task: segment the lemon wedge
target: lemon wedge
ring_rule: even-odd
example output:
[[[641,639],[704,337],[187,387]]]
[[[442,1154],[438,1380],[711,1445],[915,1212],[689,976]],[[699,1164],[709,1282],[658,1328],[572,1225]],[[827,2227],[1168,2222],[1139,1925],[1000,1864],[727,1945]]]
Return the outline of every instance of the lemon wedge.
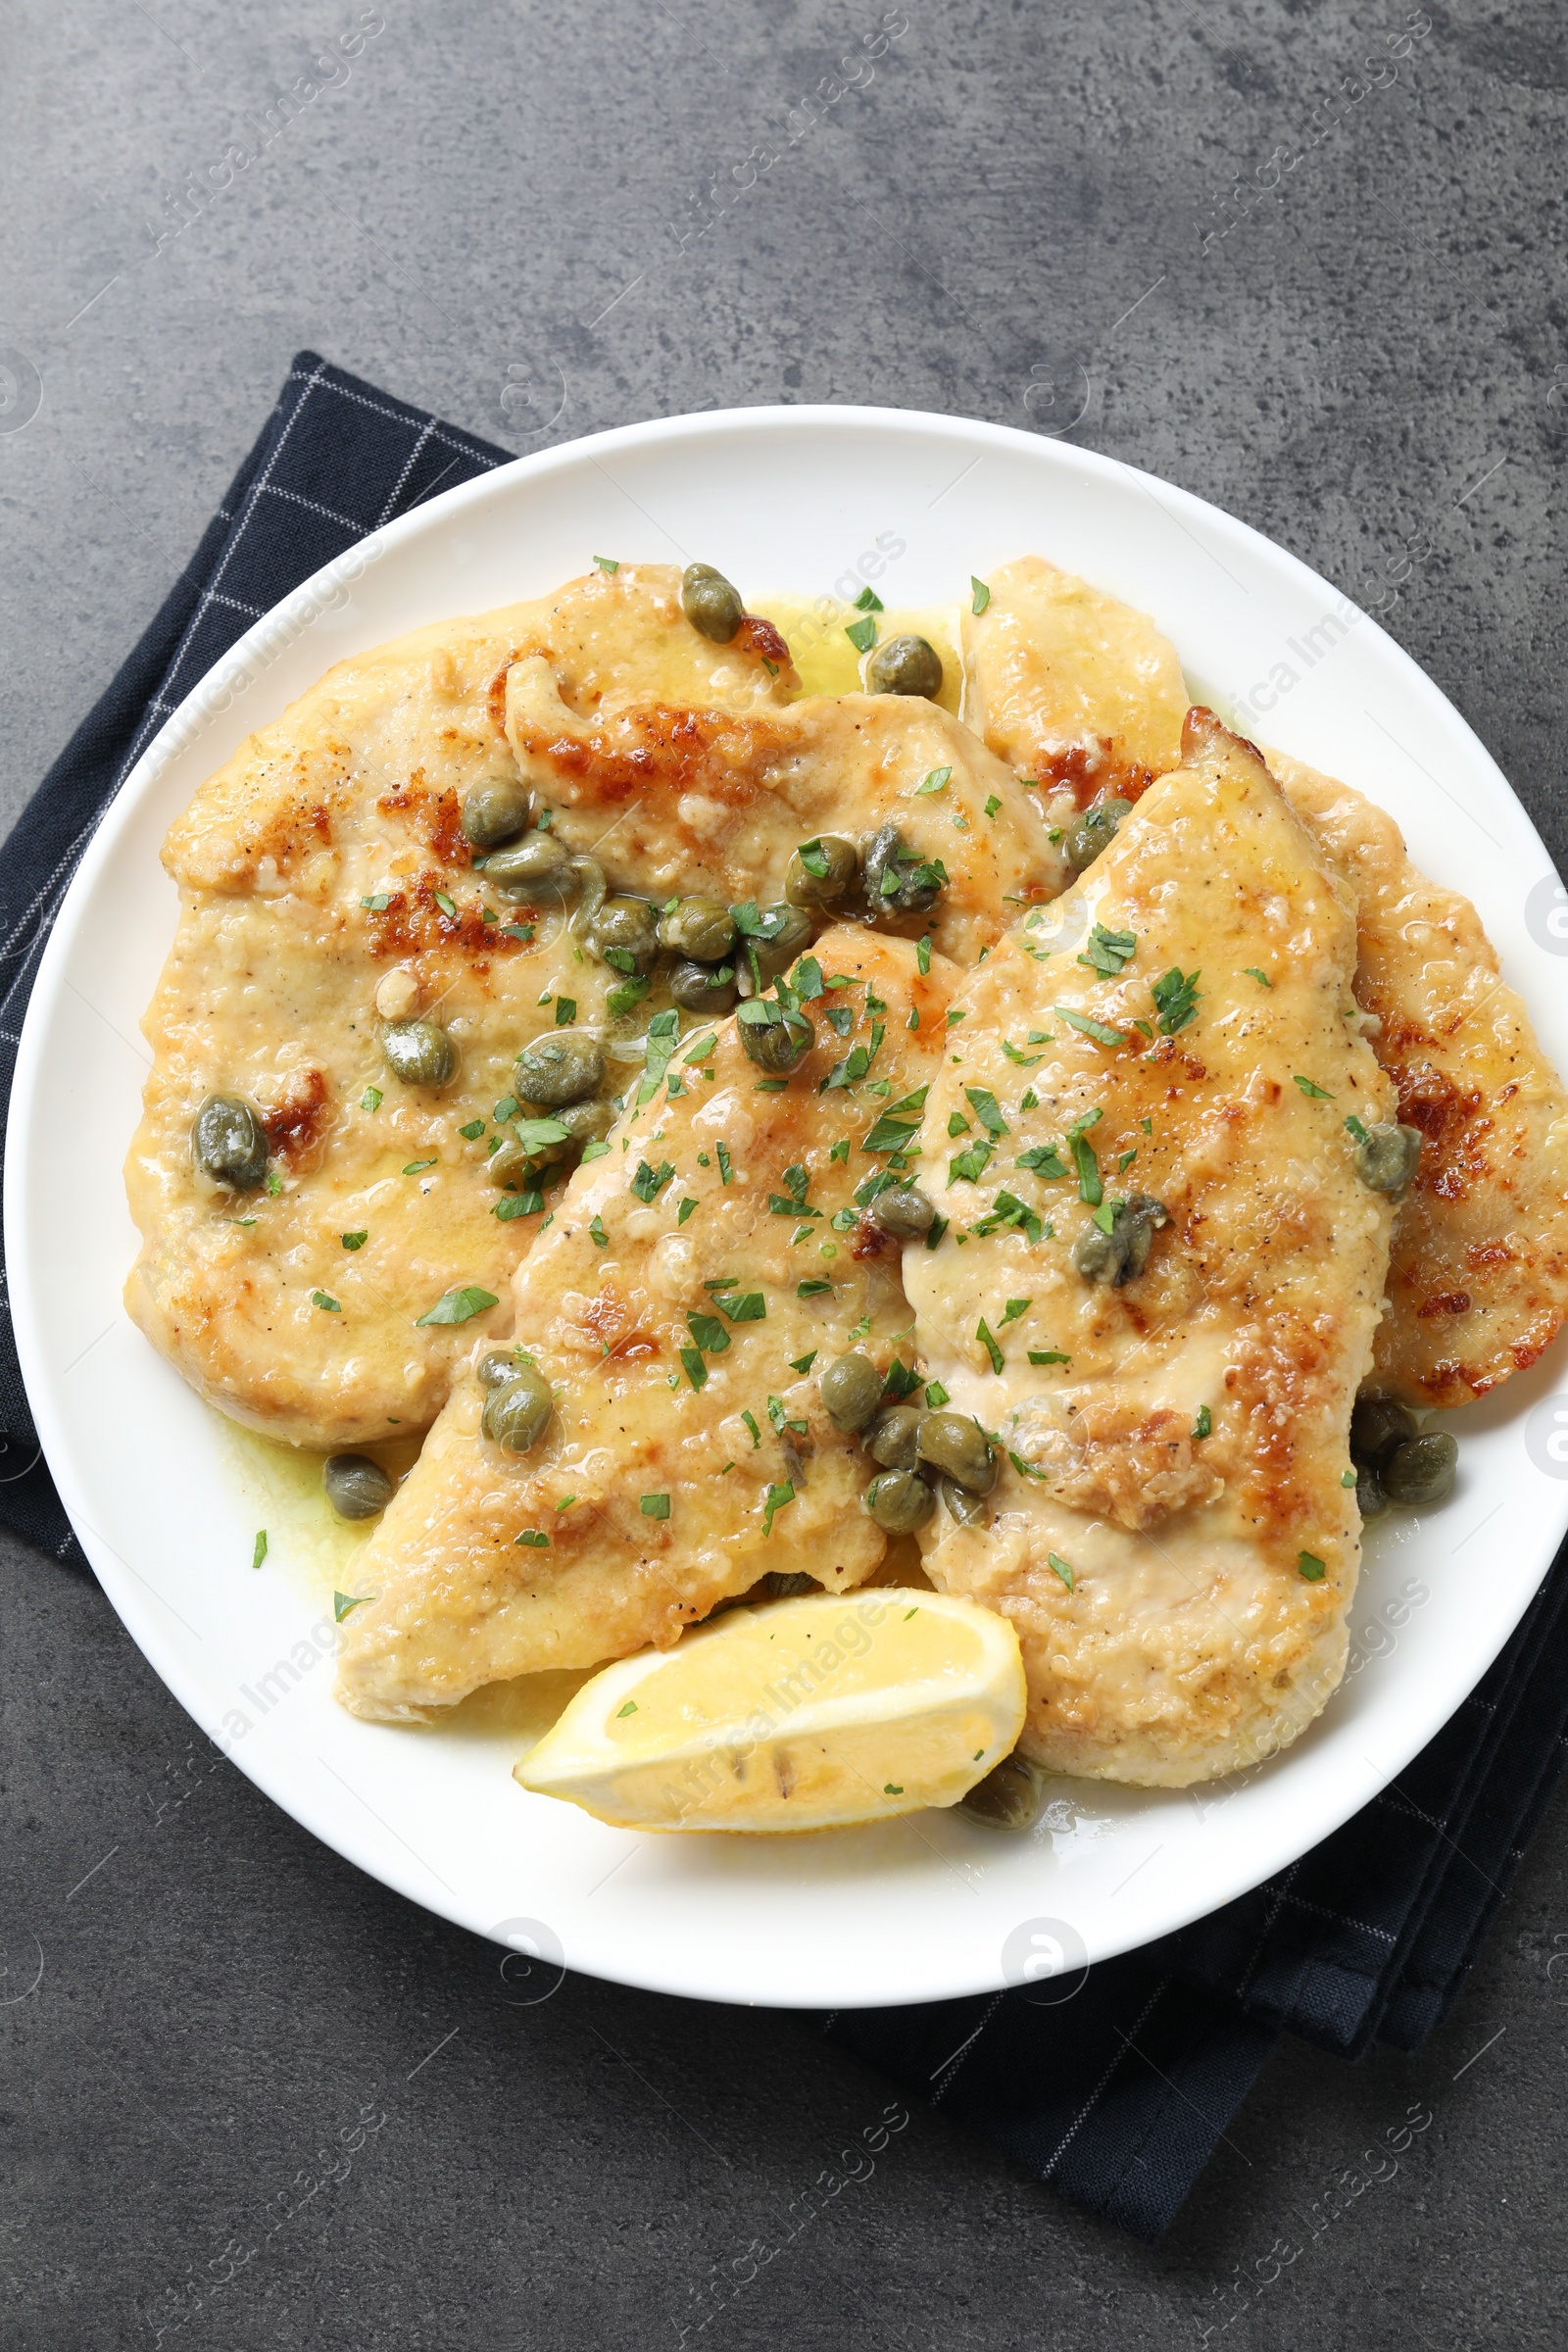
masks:
[[[926,1592],[874,1588],[857,1593],[809,1595],[757,1609],[734,1609],[665,1651],[645,1650],[603,1669],[574,1695],[558,1721],[514,1771],[523,1788],[571,1801],[605,1823],[643,1830],[769,1833],[824,1829],[954,1804],[1012,1749],[1024,1722],[1026,1692],[1018,1641],[1011,1622],[971,1602]]]

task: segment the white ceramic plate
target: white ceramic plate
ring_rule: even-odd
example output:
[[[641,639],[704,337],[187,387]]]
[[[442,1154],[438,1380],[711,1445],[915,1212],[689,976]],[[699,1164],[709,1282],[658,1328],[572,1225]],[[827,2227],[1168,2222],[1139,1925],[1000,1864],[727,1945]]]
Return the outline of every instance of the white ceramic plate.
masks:
[[[1372,1797],[1452,1714],[1515,1626],[1568,1520],[1554,1390],[1568,1380],[1550,1359],[1455,1420],[1464,1444],[1458,1492],[1440,1513],[1393,1516],[1373,1531],[1354,1619],[1353,1673],[1319,1724],[1289,1753],[1241,1781],[1183,1795],[1058,1782],[1036,1834],[1014,1841],[948,1813],[802,1840],[635,1837],[518,1789],[509,1776],[517,1742],[498,1721],[419,1733],[354,1722],[329,1697],[332,1622],[281,1555],[250,1572],[260,1505],[229,1436],[132,1328],[120,1301],[135,1244],[119,1173],[148,1057],[136,1026],[174,930],[175,894],[157,861],[161,835],[206,775],[333,662],[422,623],[538,594],[585,568],[590,557],[715,563],[753,590],[855,593],[873,550],[900,547],[876,580],[890,606],[960,598],[971,574],[1035,550],[1153,613],[1178,646],[1193,687],[1257,735],[1353,781],[1394,813],[1424,868],[1471,895],[1558,1063],[1568,1062],[1568,1014],[1547,855],[1508,786],[1460,716],[1380,629],[1288,554],[1179,489],[1074,448],[995,426],[892,411],[801,408],[711,414],[611,432],[514,464],[399,520],[251,630],[151,745],[88,851],[51,939],[24,1026],[11,1118],[5,1213],[17,1339],[46,1455],[90,1560],[131,1636],[191,1715],[276,1802],[341,1854],[430,1910],[600,1976],[690,1995],[795,2006],[899,2003],[987,1988],[1022,1974],[1028,1952],[1107,1957],[1195,1919],[1288,1864]]]

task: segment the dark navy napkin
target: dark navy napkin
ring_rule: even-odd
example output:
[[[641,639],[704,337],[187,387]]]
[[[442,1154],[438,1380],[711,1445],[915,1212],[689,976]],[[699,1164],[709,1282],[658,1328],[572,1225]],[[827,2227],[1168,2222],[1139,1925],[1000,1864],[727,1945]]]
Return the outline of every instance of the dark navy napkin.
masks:
[[[1562,1770],[1568,1720],[1568,1574],[1561,1557],[1503,1656],[1434,1742],[1361,1813],[1283,1875],[1185,1931],[1116,1961],[1003,1992],[916,2007],[837,2013],[821,2029],[932,2105],[964,2122],[1061,2193],[1144,2239],[1158,2239],[1203,2168],[1278,2035],[1287,2031],[1344,2058],[1359,2057],[1375,2040],[1410,2051],[1436,2027],[1456,1995]],[[372,529],[509,456],[304,353],[188,567],[120,672],[42,783],[0,856],[0,1108],[8,1108],[19,1035],[39,956],[64,891],[100,817],[158,725],[253,620]],[[6,1298],[0,1353],[0,1523],[62,1560],[82,1560],[41,1456],[18,1369]]]

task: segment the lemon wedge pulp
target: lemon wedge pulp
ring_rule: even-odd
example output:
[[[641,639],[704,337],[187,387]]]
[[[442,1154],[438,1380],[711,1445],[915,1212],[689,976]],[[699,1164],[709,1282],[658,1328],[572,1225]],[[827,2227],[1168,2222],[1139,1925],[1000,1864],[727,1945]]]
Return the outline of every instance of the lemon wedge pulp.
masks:
[[[1012,1749],[1024,1722],[1025,1683],[1017,1637],[1009,1621],[971,1602],[923,1591],[876,1588],[841,1595],[810,1595],[755,1609],[734,1609],[665,1651],[645,1650],[603,1669],[572,1697],[562,1716],[514,1771],[524,1789],[566,1799],[613,1826],[665,1831],[791,1832],[859,1823],[956,1801]]]

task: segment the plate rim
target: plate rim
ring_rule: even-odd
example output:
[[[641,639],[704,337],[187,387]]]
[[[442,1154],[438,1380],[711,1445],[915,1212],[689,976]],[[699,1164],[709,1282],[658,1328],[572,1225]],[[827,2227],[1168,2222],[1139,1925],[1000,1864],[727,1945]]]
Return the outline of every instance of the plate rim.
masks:
[[[39,959],[19,1042],[6,1135],[4,1223],[14,1329],[20,1366],[45,1463],[99,1584],[135,1645],[186,1712],[269,1798],[331,1851],[411,1901],[478,1936],[504,1940],[469,1915],[461,1900],[436,1899],[409,1868],[354,1835],[306,1786],[295,1787],[265,1742],[225,1742],[199,1675],[169,1642],[107,1536],[92,1526],[45,1359],[37,1288],[24,1240],[32,1216],[28,1144],[46,1034],[65,988],[78,910],[165,765],[200,734],[297,608],[470,508],[505,500],[518,481],[535,482],[622,451],[783,428],[793,433],[915,431],[985,453],[991,447],[1026,455],[1031,463],[1141,487],[1160,505],[1261,553],[1266,562],[1355,614],[1355,624],[1446,727],[1460,729],[1469,752],[1499,785],[1523,855],[1533,848],[1542,875],[1555,870],[1531,814],[1462,711],[1378,621],[1278,540],[1181,485],[1102,452],[985,419],[867,404],[785,403],[704,411],[614,426],[514,459],[376,527],[278,599],[196,682],[142,748],[78,858]],[[1285,1834],[1261,1853],[1256,1841],[1230,1840],[1242,1850],[1204,1882],[1200,1909],[1172,1895],[1162,1916],[1098,1939],[1091,1958],[1109,1960],[1211,1914],[1301,1858],[1371,1801],[1378,1788],[1351,1788],[1347,1780],[1341,1809],[1314,1813],[1309,1837]],[[790,2008],[797,2004],[734,1986],[718,1970],[710,1983],[695,1983],[690,1960],[668,1966],[628,1944],[612,1970],[598,1952],[591,1963],[566,1955],[566,1967],[637,1987],[688,1997]],[[1568,1529],[1568,1492],[1564,1491],[1559,1527],[1511,1614],[1494,1621],[1496,1641],[1470,1648],[1462,1705],[1522,1622]],[[913,1996],[925,2002],[997,1989],[1005,1982],[999,1964],[980,1978],[967,1968]],[[1452,1715],[1389,1750],[1398,1758],[1376,1786],[1388,1787]],[[841,2008],[878,2007],[879,1996],[844,1993]]]

